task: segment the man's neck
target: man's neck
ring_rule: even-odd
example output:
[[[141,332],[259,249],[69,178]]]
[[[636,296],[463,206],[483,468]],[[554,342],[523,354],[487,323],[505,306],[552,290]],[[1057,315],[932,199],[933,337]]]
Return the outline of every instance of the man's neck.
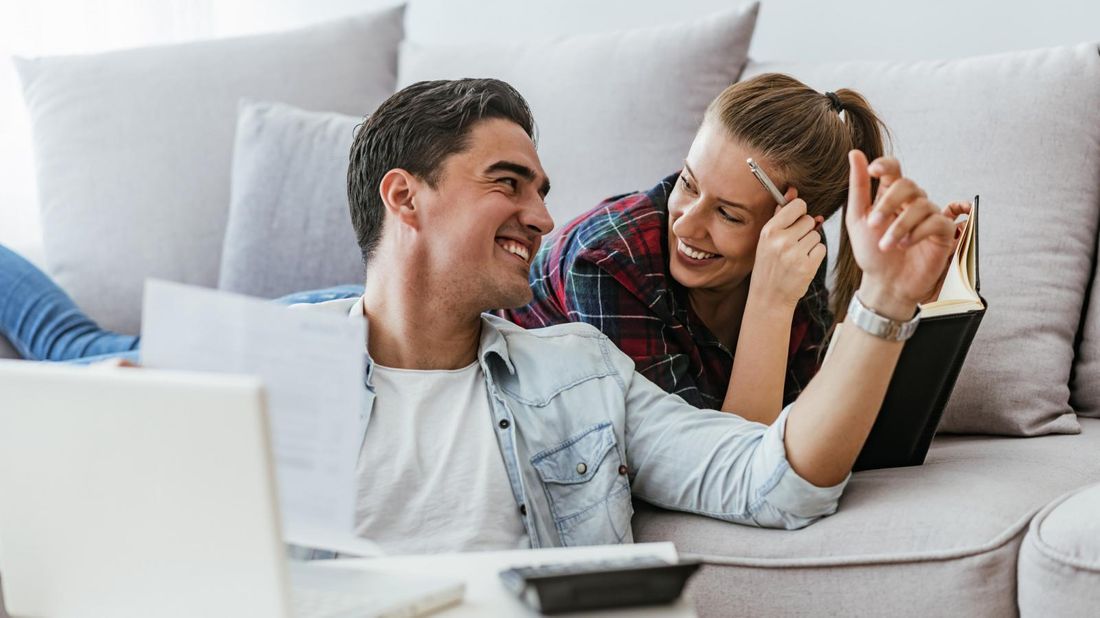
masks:
[[[447,294],[429,294],[426,290],[441,289],[426,279],[417,277],[379,265],[368,275],[363,300],[364,313],[368,320],[368,348],[372,361],[386,367],[419,370],[447,370],[467,367],[477,359],[481,330],[480,312],[473,310],[464,311],[450,302]]]
[[[746,278],[741,284],[731,290],[689,289],[688,294],[692,308],[703,323],[721,342],[732,350],[736,345],[747,301],[750,280]]]

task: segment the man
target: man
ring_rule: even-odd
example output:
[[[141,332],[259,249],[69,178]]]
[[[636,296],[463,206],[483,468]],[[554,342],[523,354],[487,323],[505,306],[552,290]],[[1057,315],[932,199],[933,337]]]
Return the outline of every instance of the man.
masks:
[[[368,396],[359,466],[357,530],[395,553],[631,542],[632,495],[656,505],[758,526],[798,528],[834,511],[852,466],[870,430],[903,345],[895,331],[916,314],[916,301],[936,282],[952,245],[954,227],[890,158],[868,163],[859,151],[851,152],[851,187],[846,223],[864,278],[857,297],[873,314],[836,344],[831,361],[770,427],[732,415],[697,409],[635,374],[633,362],[590,325],[570,324],[528,331],[484,312],[529,302],[528,264],[553,224],[544,202],[551,185],[536,153],[532,113],[516,90],[496,79],[415,83],[392,96],[361,126],[352,148],[348,179],[351,216],[368,269],[363,297],[313,305],[308,309],[339,311],[368,319]],[[871,205],[870,175],[880,179],[879,199]]]

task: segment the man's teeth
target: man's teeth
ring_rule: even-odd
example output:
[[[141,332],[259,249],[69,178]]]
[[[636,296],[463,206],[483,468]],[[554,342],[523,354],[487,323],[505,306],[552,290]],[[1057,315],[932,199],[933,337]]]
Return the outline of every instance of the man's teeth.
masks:
[[[524,245],[515,241],[503,239],[498,239],[498,244],[507,251],[521,258],[525,261],[529,261],[529,249]]]
[[[694,259],[700,260],[717,257],[717,254],[700,251],[687,246],[681,239],[678,243],[679,250],[686,255]]]

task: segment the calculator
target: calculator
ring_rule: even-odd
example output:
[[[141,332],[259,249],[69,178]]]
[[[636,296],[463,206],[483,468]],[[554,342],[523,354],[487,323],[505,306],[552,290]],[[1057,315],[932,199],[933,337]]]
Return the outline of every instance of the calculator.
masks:
[[[702,564],[697,560],[682,560],[671,562],[656,556],[639,556],[630,558],[542,565],[510,568],[499,573],[502,582],[526,604],[540,613],[549,615],[578,611],[670,603],[678,599],[688,579]]]

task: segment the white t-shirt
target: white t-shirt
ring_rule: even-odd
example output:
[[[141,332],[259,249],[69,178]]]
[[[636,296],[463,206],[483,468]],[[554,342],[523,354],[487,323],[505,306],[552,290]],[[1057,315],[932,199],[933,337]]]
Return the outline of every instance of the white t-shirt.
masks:
[[[489,397],[480,365],[476,362],[463,369],[430,371],[396,369],[373,365],[373,381],[376,397],[357,469],[356,533],[379,544],[386,552],[395,554],[527,548],[529,544],[494,433]]]

